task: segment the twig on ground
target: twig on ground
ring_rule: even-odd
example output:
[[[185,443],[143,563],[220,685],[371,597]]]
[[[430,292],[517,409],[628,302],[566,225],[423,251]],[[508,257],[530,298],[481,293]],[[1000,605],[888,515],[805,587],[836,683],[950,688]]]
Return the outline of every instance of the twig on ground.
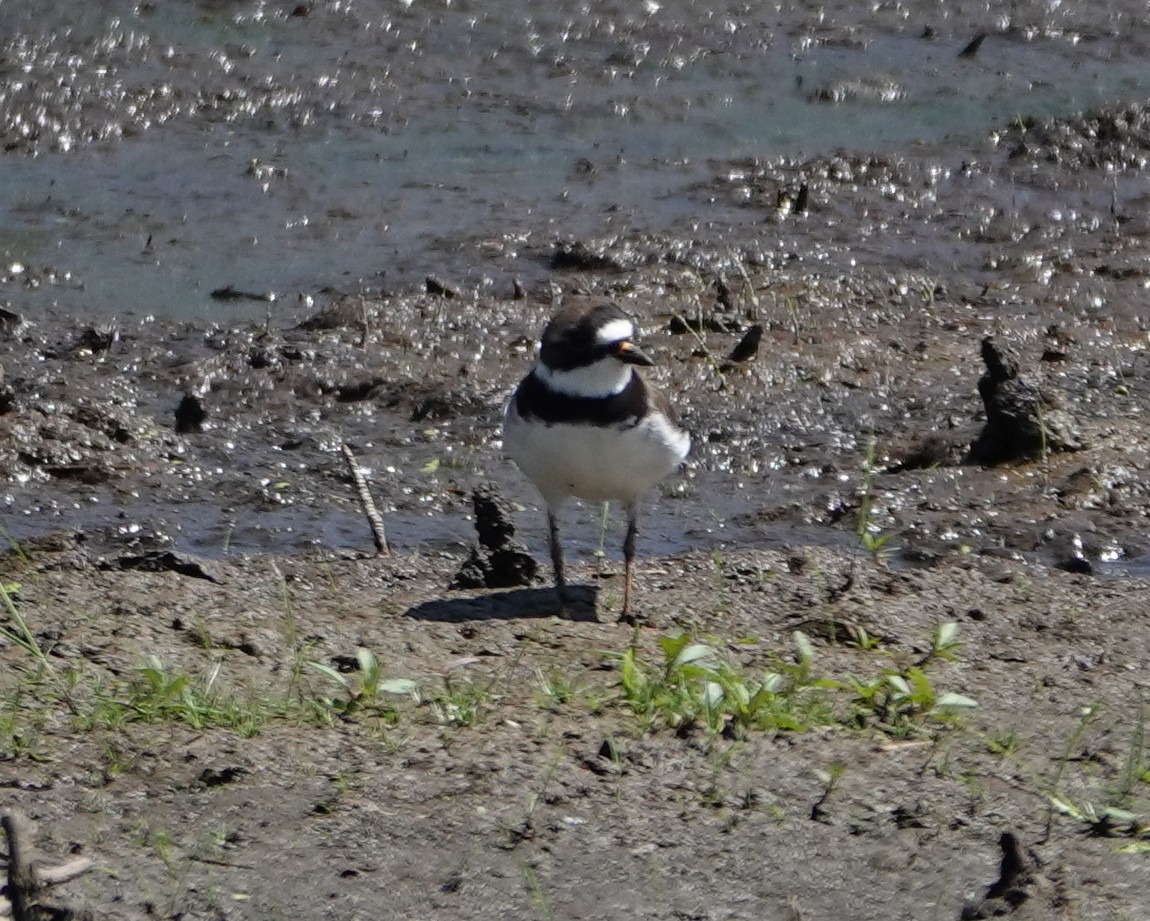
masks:
[[[6,810],[0,814],[0,824],[7,839],[8,860],[6,893],[7,903],[0,897],[0,916],[10,915],[13,921],[43,921],[47,919],[71,919],[75,921],[93,921],[95,915],[85,910],[78,911],[42,902],[40,897],[45,889],[68,882],[88,871],[92,865],[91,858],[79,857],[57,867],[45,867],[34,861],[34,852],[31,843],[31,826],[26,817],[18,810]]]
[[[390,550],[386,539],[384,521],[374,502],[369,490],[365,475],[359,466],[354,454],[348,444],[341,444],[341,451],[344,457],[354,482],[357,494],[372,532],[373,538],[378,554],[390,557]]]

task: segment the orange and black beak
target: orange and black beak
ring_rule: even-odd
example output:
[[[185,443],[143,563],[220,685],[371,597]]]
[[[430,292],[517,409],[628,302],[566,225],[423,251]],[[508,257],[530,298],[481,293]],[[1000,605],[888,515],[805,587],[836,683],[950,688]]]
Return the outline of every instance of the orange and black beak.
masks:
[[[653,361],[647,356],[630,340],[622,340],[611,346],[611,353],[619,360],[624,363],[642,366],[653,366]]]

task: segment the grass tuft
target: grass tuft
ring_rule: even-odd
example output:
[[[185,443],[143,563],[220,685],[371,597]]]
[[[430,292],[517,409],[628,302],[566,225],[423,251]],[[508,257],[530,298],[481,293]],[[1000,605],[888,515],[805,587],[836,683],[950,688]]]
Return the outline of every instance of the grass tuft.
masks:
[[[811,662],[813,654],[808,640],[801,632],[795,636],[798,653],[794,662],[780,662],[776,669],[755,676],[721,657],[711,645],[693,642],[686,633],[658,638],[664,661],[660,663],[643,660],[634,646],[619,655],[619,676],[623,703],[650,729],[664,725],[684,734],[697,727],[741,739],[749,730],[775,730],[798,731],[827,722],[831,712],[824,692],[827,684],[812,675]]]
[[[83,728],[122,729],[133,723],[182,723],[199,730],[224,727],[245,736],[255,735],[271,720],[285,716],[291,710],[288,701],[254,696],[243,697],[218,686],[223,662],[213,662],[200,677],[170,670],[159,658],[152,656],[144,665],[137,667],[126,681],[109,688],[98,684],[89,705],[77,713],[76,719]]]
[[[816,726],[840,726],[859,729],[874,729],[896,738],[924,736],[959,723],[962,712],[977,706],[974,700],[959,693],[938,691],[926,670],[929,663],[953,658],[958,647],[957,626],[949,623],[937,627],[927,654],[916,664],[900,669],[885,666],[874,677],[836,679],[816,673],[814,647],[803,632],[794,633],[795,653],[792,661],[779,661],[761,674],[754,674],[726,659],[711,645],[695,642],[685,632],[657,639],[663,661],[647,661],[633,645],[617,657],[621,702],[639,718],[646,732],[666,726],[684,734],[696,728],[735,739],[744,738],[749,731],[803,731]]]

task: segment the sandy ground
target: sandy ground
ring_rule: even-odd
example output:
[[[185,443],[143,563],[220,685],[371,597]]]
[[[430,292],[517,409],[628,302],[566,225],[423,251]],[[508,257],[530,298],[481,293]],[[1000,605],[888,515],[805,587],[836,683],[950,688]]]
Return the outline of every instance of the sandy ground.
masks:
[[[67,897],[113,918],[320,918],[953,918],[999,877],[999,836],[1014,833],[1034,863],[1018,886],[1018,918],[1135,918],[1144,910],[1144,837],[1138,819],[1100,817],[1108,805],[1146,815],[1146,760],[1143,745],[1147,582],[1098,580],[1017,562],[966,558],[902,573],[826,551],[797,548],[664,558],[644,568],[643,589],[657,593],[662,627],[636,637],[641,660],[663,668],[658,639],[685,628],[749,675],[780,669],[795,656],[794,630],[813,638],[812,672],[821,679],[873,681],[922,659],[939,622],[961,625],[954,659],[924,666],[935,693],[960,692],[978,702],[956,725],[919,713],[881,719],[846,690],[834,690],[831,724],[803,731],[750,731],[742,738],[638,719],[620,699],[618,655],[635,639],[625,626],[558,620],[541,590],[445,595],[454,560],[401,553],[388,561],[334,556],[255,558],[210,566],[214,579],[94,568],[75,552],[33,552],[33,565],[20,568],[19,607],[49,653],[45,675],[15,643],[4,647],[6,760],[0,766],[3,800],[33,817],[45,855],[89,854],[98,870],[67,886]],[[379,693],[344,711],[349,692],[309,663],[351,668],[359,647],[372,650],[387,679],[413,679],[421,699]],[[158,694],[139,685],[152,656],[193,690]],[[204,688],[207,674],[217,674],[209,696],[220,715],[196,726],[179,702]],[[597,581],[605,607],[618,603],[618,578]],[[868,650],[848,639],[859,626],[882,643]],[[60,701],[67,685],[76,714]]]

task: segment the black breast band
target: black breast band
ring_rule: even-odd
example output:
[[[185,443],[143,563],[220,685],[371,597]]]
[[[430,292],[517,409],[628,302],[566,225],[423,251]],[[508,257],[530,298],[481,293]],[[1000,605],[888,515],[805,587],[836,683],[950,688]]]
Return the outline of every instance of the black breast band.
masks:
[[[527,419],[534,418],[548,424],[591,424],[605,427],[623,424],[635,426],[647,409],[647,388],[641,377],[633,373],[627,386],[621,392],[603,397],[590,397],[574,396],[552,390],[532,372],[521,384],[516,395],[516,407],[520,416]]]

